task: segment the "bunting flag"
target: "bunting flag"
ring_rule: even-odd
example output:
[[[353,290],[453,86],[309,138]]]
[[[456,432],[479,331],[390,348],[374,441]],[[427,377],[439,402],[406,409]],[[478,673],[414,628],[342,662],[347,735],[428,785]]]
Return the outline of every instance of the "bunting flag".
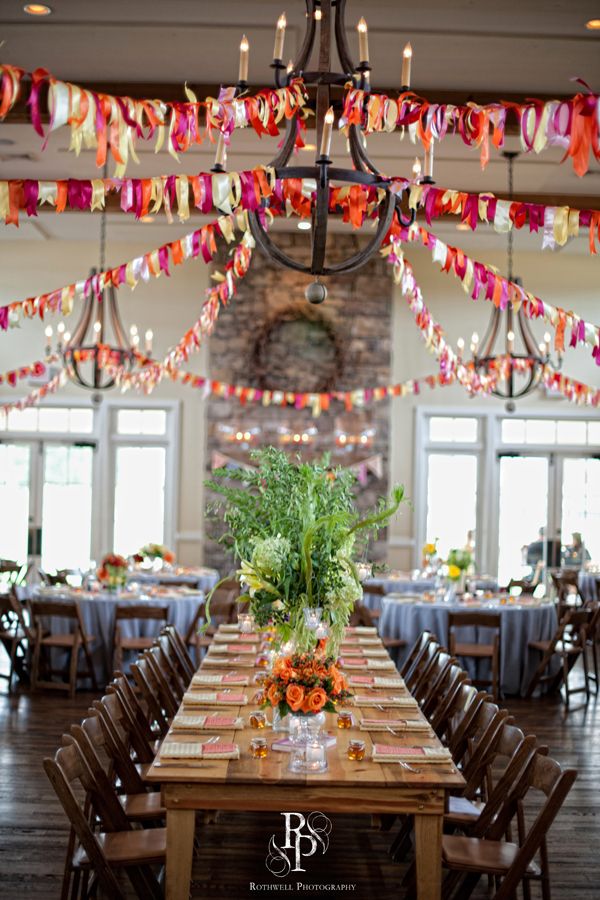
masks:
[[[53,354],[44,361],[37,361],[0,374],[0,385],[4,385],[16,387],[19,381],[28,378],[34,377],[39,378],[46,373],[49,366],[60,361],[58,356]]]
[[[226,173],[199,173],[195,175],[175,175],[138,179],[67,179],[54,181],[27,179],[0,180],[0,216],[8,224],[18,225],[20,210],[31,216],[36,216],[38,208],[48,203],[59,214],[68,209],[95,211],[105,209],[107,196],[112,193],[120,196],[120,207],[123,212],[135,214],[136,220],[149,214],[155,215],[163,209],[169,222],[173,221],[174,210],[181,222],[189,220],[191,208],[206,215],[216,210],[227,215],[239,208],[250,211],[260,208],[262,202],[272,194],[275,181],[275,170],[269,167],[259,166],[252,170]]]
[[[0,404],[0,411],[5,417],[13,410],[22,410],[29,407],[37,405],[47,396],[55,393],[67,383],[68,377],[67,373],[65,369],[61,369],[47,384],[33,390],[22,399],[6,403]]]
[[[32,82],[28,102],[32,124],[38,135],[43,136],[41,100],[43,88],[47,87],[47,110],[50,133],[65,125],[70,127],[70,149],[79,154],[82,148],[96,148],[96,163],[99,168],[105,164],[108,146],[114,161],[117,178],[123,176],[130,158],[139,163],[134,146],[137,140],[150,140],[156,135],[155,152],[160,151],[166,139],[168,151],[175,159],[191,147],[202,143],[207,132],[212,141],[217,131],[228,143],[233,129],[251,127],[258,134],[278,135],[280,121],[293,118],[299,110],[305,118],[307,95],[302,79],[295,79],[287,86],[276,89],[264,89],[253,95],[234,96],[234,88],[222,88],[218,98],[209,97],[199,102],[186,85],[187,102],[167,102],[156,99],[135,100],[129,97],[118,97],[92,91],[57,79],[42,67],[29,74],[11,65],[0,65],[0,119],[5,117],[15,103],[25,73]],[[297,139],[298,146],[304,145],[300,132]]]
[[[503,148],[509,114],[516,119],[519,130],[522,151],[539,153],[550,147],[558,146],[565,150],[564,159],[571,157],[575,172],[581,177],[588,171],[590,152],[596,159],[600,159],[598,95],[593,93],[578,93],[570,99],[546,101],[531,99],[518,103],[499,100],[485,105],[470,102],[464,105],[432,103],[409,90],[395,99],[383,94],[370,93],[351,87],[345,93],[340,127],[347,131],[349,125],[360,125],[367,134],[374,132],[392,132],[399,128],[406,129],[412,142],[420,142],[426,150],[433,140],[440,141],[448,134],[459,134],[463,142],[470,147],[479,148],[482,168],[486,167],[490,152],[490,131],[493,145],[497,148]]]
[[[460,216],[462,222],[475,231],[479,221],[491,224],[496,232],[505,233],[513,228],[520,229],[529,224],[529,232],[542,233],[542,249],[553,249],[557,246],[564,246],[570,238],[579,236],[580,229],[589,228],[589,249],[591,254],[597,254],[596,237],[600,240],[600,210],[576,209],[567,206],[559,207],[541,204],[498,199],[491,193],[474,194],[423,184],[416,184],[410,186],[409,205],[412,209],[422,209],[428,224],[435,218],[449,214]]]
[[[467,256],[461,249],[447,245],[426,229],[413,224],[410,228],[395,228],[393,233],[405,241],[419,242],[431,252],[432,261],[439,264],[443,272],[452,272],[461,282],[465,291],[475,300],[482,296],[503,311],[510,303],[516,312],[521,308],[529,319],[540,318],[551,326],[555,331],[554,348],[558,351],[565,350],[565,332],[567,328],[571,331],[569,345],[574,348],[581,342],[592,348],[592,356],[600,366],[600,327],[581,318],[574,313],[541,300],[517,284],[503,277],[490,267]]]
[[[133,290],[140,280],[147,282],[152,278],[158,278],[163,272],[169,277],[171,265],[176,266],[190,259],[201,257],[205,263],[211,262],[217,250],[217,237],[222,237],[229,243],[233,242],[235,227],[243,231],[248,227],[246,211],[240,210],[231,215],[223,216],[177,240],[161,246],[114,268],[89,276],[85,279],[24,300],[12,301],[0,307],[0,330],[5,330],[17,324],[20,317],[32,318],[39,316],[42,320],[49,312],[66,316],[72,311],[74,300],[86,298],[91,291],[98,297],[109,284],[117,288],[126,283]]]

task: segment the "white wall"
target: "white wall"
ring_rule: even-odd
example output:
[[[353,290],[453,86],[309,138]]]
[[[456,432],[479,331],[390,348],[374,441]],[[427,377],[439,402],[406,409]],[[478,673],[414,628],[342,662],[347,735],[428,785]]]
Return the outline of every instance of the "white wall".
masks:
[[[172,276],[139,285],[133,293],[124,287],[120,292],[120,306],[125,324],[137,323],[140,332],[153,328],[157,353],[167,350],[196,319],[208,281],[207,267],[200,260],[174,268]],[[0,245],[0,303],[61,286],[85,275],[98,259],[97,243],[5,240]],[[201,541],[203,524],[204,406],[199,391],[165,382],[153,395],[181,401],[181,439],[179,471],[178,555],[183,562],[201,561]],[[553,303],[575,311],[594,322],[600,321],[600,261],[583,254],[574,254],[568,250],[557,253],[518,253],[517,269],[528,289]],[[468,340],[473,329],[483,333],[492,307],[485,300],[471,301],[455,277],[438,273],[425,250],[412,246],[406,249],[429,307],[453,342],[461,335]],[[390,482],[403,481],[410,497],[413,493],[413,427],[415,406],[422,404],[448,409],[467,406],[471,402],[459,386],[428,390],[418,398],[397,399],[391,402],[392,437]],[[400,292],[396,291],[394,303],[393,381],[400,381],[437,372],[434,358],[427,353]],[[43,357],[43,323],[26,320],[19,329],[0,336],[0,368],[2,372]],[[391,528],[390,564],[411,565],[413,515],[408,508]],[[600,374],[587,349],[567,350],[563,371],[598,387]],[[144,243],[109,245],[108,263],[113,265],[138,255],[157,243],[152,237]],[[523,405],[552,412],[564,410],[568,403],[537,399],[523,401]],[[208,355],[205,349],[190,361],[189,371],[207,375]],[[503,270],[505,261],[504,251],[473,254]],[[0,397],[15,398],[26,392],[20,388],[0,387]],[[81,397],[81,390],[71,386],[62,393]],[[534,329],[540,340],[545,328],[537,323]],[[501,401],[490,398],[489,403],[500,406]]]

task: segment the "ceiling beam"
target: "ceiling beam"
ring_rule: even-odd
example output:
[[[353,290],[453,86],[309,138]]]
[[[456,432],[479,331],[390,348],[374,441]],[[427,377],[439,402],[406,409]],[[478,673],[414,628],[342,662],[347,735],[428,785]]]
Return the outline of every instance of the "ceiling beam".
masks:
[[[78,82],[79,86],[95,92],[138,99],[158,99],[168,102],[186,102],[183,84],[167,82]],[[519,103],[524,101],[524,95],[504,92],[496,93],[488,91],[452,91],[441,89],[427,89],[422,94],[432,103],[463,105],[470,101],[483,105],[500,100]],[[28,92],[19,99],[5,120],[8,124],[22,124],[30,121],[29,111],[26,103]],[[189,83],[198,98],[218,97],[221,85],[213,83],[205,83],[199,84]],[[398,85],[386,88],[376,86],[372,90],[394,97],[398,96]],[[514,116],[509,116],[505,133],[510,134],[518,134],[518,127]],[[568,99],[569,95],[538,95],[538,99],[545,101],[553,99]],[[47,123],[48,117],[44,110],[47,106],[43,93],[40,106],[42,113],[42,121]],[[312,115],[307,121],[307,127],[312,130],[315,126],[315,119]],[[264,84],[249,87],[249,92],[253,93],[265,87]],[[314,106],[315,89],[309,88],[310,103]],[[331,89],[341,98],[341,90]]]

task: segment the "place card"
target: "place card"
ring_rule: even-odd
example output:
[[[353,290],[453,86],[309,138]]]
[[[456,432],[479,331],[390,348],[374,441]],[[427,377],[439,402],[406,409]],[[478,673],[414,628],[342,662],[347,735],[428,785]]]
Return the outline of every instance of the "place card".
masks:
[[[235,673],[222,674],[212,674],[200,672],[192,677],[192,685],[226,685],[248,686],[249,682],[249,676]]]
[[[223,667],[230,668],[234,666],[238,668],[254,668],[256,664],[256,658],[252,656],[242,656],[240,655],[233,657],[229,655],[207,654],[202,663],[202,668],[213,667]]]
[[[359,706],[372,706],[395,707],[418,708],[418,703],[412,696],[408,694],[404,696],[390,696],[373,693],[371,694],[356,694],[353,698],[354,705]]]
[[[173,731],[206,730],[237,730],[244,728],[244,723],[242,718],[234,716],[204,715],[191,715],[179,714],[174,717],[171,727]]]
[[[235,692],[193,692],[189,691],[183,694],[183,704],[188,706],[219,705],[247,705],[248,699],[243,692],[233,693]]]
[[[423,719],[395,719],[373,718],[363,716],[360,722],[359,728],[363,731],[387,731],[390,729],[401,731],[432,732],[429,723]]]
[[[418,764],[429,763],[452,762],[452,757],[450,752],[447,748],[439,747],[405,747],[386,744],[375,743],[373,746],[372,757],[373,761],[380,762],[391,762],[399,760]]]

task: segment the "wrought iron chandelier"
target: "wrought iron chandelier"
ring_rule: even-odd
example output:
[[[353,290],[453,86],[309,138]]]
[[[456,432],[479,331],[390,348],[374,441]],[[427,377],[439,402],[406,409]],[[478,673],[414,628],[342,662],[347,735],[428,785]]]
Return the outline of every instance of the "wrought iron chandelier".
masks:
[[[348,141],[353,168],[333,167],[330,155],[333,125],[338,104],[332,97],[332,88],[352,82],[357,88],[368,92],[371,67],[369,60],[367,24],[362,18],[358,24],[360,63],[354,64],[347,42],[345,26],[345,0],[306,0],[306,31],[298,57],[286,67],[282,61],[286,21],[284,15],[280,17],[277,26],[272,66],[276,88],[281,87],[295,77],[301,77],[306,85],[316,89],[316,147],[321,148],[313,166],[295,166],[289,164],[296,140],[298,114],[288,121],[286,133],[280,151],[269,164],[275,168],[277,179],[313,179],[315,186],[315,200],[312,211],[310,264],[305,264],[292,258],[278,246],[266,231],[257,212],[248,212],[251,231],[256,242],[267,258],[284,267],[316,276],[316,280],[306,290],[307,299],[313,303],[321,303],[327,296],[326,288],[319,280],[319,276],[349,273],[363,266],[379,249],[395,215],[405,227],[414,222],[415,210],[405,213],[401,209],[402,195],[391,191],[389,181],[383,177],[369,157],[362,128],[354,124],[349,126]],[[364,247],[343,261],[328,265],[326,258],[327,235],[330,213],[329,190],[331,183],[375,186],[385,192],[375,233]],[[236,96],[247,88],[248,44],[244,37],[240,46],[240,68]],[[412,49],[406,44],[402,71],[403,91],[409,90]],[[213,171],[225,172],[225,145],[220,141]],[[341,71],[332,71],[332,36],[335,43]],[[317,70],[307,70],[314,50],[318,46]],[[431,173],[426,166],[423,183],[432,183]]]
[[[550,334],[546,333],[543,342],[537,344],[522,307],[515,313],[510,303],[505,309],[493,308],[487,329],[480,345],[478,334],[474,333],[471,340],[472,362],[475,369],[482,374],[496,376],[492,390],[493,395],[505,400],[506,412],[514,412],[516,408],[515,401],[534,391],[538,386],[544,367],[550,360]],[[521,279],[513,275],[514,228],[510,228],[507,233],[507,279],[521,285]],[[513,201],[514,173],[514,161],[519,154],[515,151],[503,151],[508,165],[508,200]],[[502,346],[502,330],[504,334]]]
[[[115,385],[117,374],[132,369],[141,358],[138,352],[139,338],[137,327],[133,324],[129,331],[129,341],[120,316],[115,288],[111,285],[101,290],[96,279],[98,273],[93,268],[90,273],[89,290],[84,300],[82,312],[72,335],[66,331],[62,323],[58,325],[56,353],[62,359],[66,373],[73,383],[96,392],[108,390]],[[99,273],[105,272],[106,233],[106,206],[101,213]],[[52,353],[52,327],[47,327],[46,332],[46,352],[49,357]],[[152,348],[152,332],[147,330],[145,348],[148,354]]]

